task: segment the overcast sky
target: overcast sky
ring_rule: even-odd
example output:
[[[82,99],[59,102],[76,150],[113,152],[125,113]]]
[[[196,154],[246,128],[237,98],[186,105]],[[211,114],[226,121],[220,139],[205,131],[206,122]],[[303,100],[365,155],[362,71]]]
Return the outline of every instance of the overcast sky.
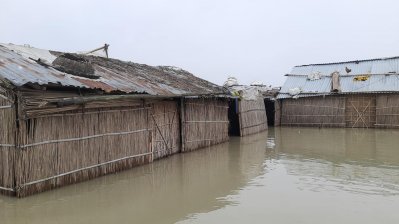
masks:
[[[153,65],[171,65],[183,68],[198,76],[221,85],[229,75],[237,77],[241,84],[247,84],[258,80],[270,85],[282,85],[284,81],[284,74],[289,73],[292,67],[296,65],[393,56],[399,55],[399,2],[394,0],[336,0],[332,1],[314,0],[281,0],[277,1],[257,0],[151,0],[134,1],[68,0],[63,1],[47,0],[1,0],[0,19],[0,42],[6,43],[25,44],[40,48],[72,52],[90,50],[106,43],[110,44],[110,57]]]

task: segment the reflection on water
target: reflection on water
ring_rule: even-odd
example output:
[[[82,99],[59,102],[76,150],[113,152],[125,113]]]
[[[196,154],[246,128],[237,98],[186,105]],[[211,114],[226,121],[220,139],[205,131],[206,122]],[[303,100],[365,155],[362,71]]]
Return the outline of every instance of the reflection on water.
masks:
[[[280,161],[290,175],[302,176],[300,188],[307,188],[317,191],[347,190],[352,193],[386,195],[399,195],[399,144],[398,131],[375,130],[349,129],[277,129],[275,138],[279,140],[279,147]],[[327,180],[332,182],[328,185],[323,184]]]
[[[399,216],[396,211],[399,205],[399,131],[391,130],[335,129],[288,128],[276,128],[264,133],[243,138],[231,138],[230,142],[206,149],[178,155],[121,173],[66,187],[19,200],[14,198],[0,196],[0,223],[176,223],[308,223],[399,223]]]

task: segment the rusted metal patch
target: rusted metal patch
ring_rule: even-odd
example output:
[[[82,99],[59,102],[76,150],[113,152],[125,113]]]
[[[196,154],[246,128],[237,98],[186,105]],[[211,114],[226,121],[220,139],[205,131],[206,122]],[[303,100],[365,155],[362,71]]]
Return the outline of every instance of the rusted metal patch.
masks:
[[[92,80],[88,79],[84,79],[77,77],[71,77],[74,79],[87,86],[92,89],[100,89],[108,93],[114,91],[114,88],[111,86],[107,84],[100,81]]]

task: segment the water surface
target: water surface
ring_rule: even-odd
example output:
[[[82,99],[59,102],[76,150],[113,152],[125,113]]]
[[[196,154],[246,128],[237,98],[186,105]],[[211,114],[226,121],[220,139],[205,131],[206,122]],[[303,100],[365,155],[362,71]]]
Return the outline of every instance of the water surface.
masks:
[[[176,155],[153,163],[123,172],[21,199],[0,196],[0,223],[97,223],[281,223],[399,223],[399,130],[333,129],[291,128],[272,128],[267,132],[243,138],[232,137],[230,142],[194,152]]]

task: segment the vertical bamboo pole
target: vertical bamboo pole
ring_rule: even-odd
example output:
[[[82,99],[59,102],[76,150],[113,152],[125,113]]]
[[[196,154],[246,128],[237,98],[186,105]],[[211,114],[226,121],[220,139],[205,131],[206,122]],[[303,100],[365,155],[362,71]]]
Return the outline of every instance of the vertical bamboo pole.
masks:
[[[186,142],[185,133],[186,135],[185,130],[185,111],[184,98],[183,96],[180,100],[180,126],[181,136],[180,140],[181,144],[181,151],[184,152],[185,152],[185,140]]]

